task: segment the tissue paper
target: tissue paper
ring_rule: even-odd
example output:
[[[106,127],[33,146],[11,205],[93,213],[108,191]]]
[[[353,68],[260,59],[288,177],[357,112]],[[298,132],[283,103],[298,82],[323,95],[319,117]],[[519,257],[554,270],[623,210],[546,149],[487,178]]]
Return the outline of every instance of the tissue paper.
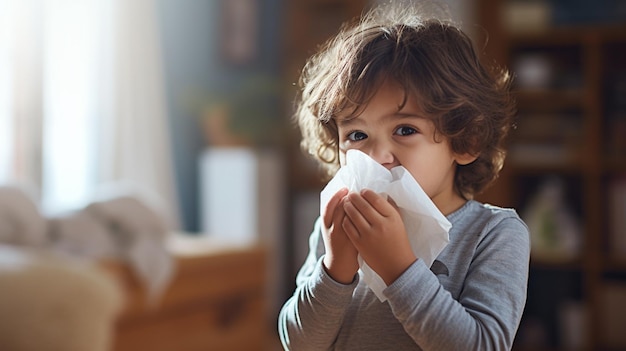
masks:
[[[422,259],[429,268],[449,241],[449,231],[451,224],[437,208],[410,173],[402,165],[389,170],[359,150],[349,150],[346,155],[346,165],[341,167],[334,177],[320,193],[320,213],[322,213],[330,199],[340,189],[345,188],[354,193],[366,188],[390,197],[397,206],[406,229],[411,247],[417,258]],[[382,302],[387,300],[382,291],[387,287],[382,278],[367,265],[359,255],[360,272],[361,278]]]

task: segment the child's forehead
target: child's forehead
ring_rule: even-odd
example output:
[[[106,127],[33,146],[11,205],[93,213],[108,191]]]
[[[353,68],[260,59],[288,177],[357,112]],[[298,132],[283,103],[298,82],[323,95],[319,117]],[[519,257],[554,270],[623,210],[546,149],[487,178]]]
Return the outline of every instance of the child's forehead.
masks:
[[[421,95],[416,91],[393,79],[380,79],[374,84],[370,84],[359,89],[352,89],[352,94],[347,93],[343,104],[340,108],[336,109],[334,116],[337,121],[347,122],[360,116],[367,107],[373,104],[380,109],[384,109],[386,114],[393,114],[398,116],[409,115],[414,115],[417,111],[420,115],[424,113],[421,108]],[[407,111],[408,108],[413,111]]]

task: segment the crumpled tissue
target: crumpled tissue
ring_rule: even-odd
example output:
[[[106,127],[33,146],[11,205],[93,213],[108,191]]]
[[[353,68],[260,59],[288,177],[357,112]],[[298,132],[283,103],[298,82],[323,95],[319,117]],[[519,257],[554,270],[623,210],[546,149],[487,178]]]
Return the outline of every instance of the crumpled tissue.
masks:
[[[451,224],[438,209],[409,172],[402,166],[395,167],[389,170],[359,150],[349,150],[346,155],[346,165],[341,167],[334,177],[320,193],[320,213],[323,213],[331,197],[343,187],[354,193],[366,188],[391,198],[397,206],[405,226],[411,247],[416,256],[423,261],[429,267],[449,242],[449,231]],[[387,301],[383,291],[387,286],[379,275],[370,268],[359,255],[360,277],[377,296],[381,302]]]
[[[166,244],[170,231],[156,207],[146,200],[145,195],[139,193],[133,194],[118,193],[107,196],[103,196],[86,206],[83,211],[89,214],[109,229],[121,257],[129,262],[131,266],[147,286],[149,302],[156,303],[158,299],[162,295],[173,278],[176,270],[175,261],[167,249]]]

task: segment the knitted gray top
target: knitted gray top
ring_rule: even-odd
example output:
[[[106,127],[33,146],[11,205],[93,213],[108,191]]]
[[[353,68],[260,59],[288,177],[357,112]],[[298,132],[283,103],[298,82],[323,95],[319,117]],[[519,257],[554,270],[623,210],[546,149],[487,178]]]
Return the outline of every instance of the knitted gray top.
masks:
[[[283,306],[279,316],[279,333],[285,350],[509,350],[512,346],[526,300],[530,247],[528,229],[514,210],[485,205],[475,201],[468,201],[464,206],[447,217],[452,224],[449,243],[430,268],[418,259],[393,283],[383,291],[388,301],[381,303],[368,286],[357,277],[351,285],[340,284],[328,276],[321,264],[324,251],[319,218],[310,237],[310,252],[296,279],[296,288],[292,297]]]

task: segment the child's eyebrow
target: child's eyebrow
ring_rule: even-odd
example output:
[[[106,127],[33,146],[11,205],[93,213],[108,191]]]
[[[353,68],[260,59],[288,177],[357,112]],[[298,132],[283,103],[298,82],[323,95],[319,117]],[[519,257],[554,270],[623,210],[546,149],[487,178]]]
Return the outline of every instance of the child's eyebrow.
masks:
[[[353,115],[351,116],[350,116],[339,118],[336,119],[338,125],[341,126],[348,126],[356,124],[359,120],[358,116]]]
[[[357,115],[345,116],[347,117],[337,118],[336,121],[338,126],[347,127],[356,124],[362,123],[367,125],[367,119],[361,118]],[[413,118],[426,120],[429,118],[410,112],[397,112],[386,115],[385,118],[390,119],[402,119]]]
[[[389,116],[391,119],[391,117],[406,118],[410,118],[427,119],[427,118],[423,116],[416,113],[410,112],[402,113],[404,112],[398,112]]]

